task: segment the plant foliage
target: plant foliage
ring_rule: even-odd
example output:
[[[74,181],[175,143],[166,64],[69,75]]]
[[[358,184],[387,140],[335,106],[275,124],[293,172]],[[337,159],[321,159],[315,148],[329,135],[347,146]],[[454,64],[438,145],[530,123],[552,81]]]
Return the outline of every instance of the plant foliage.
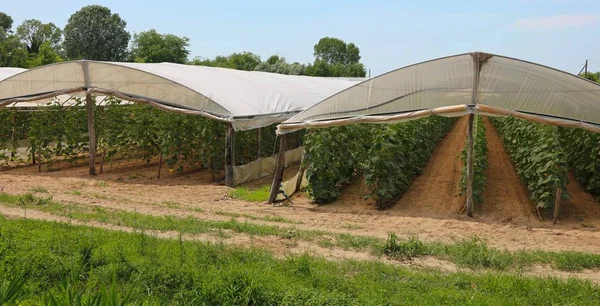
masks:
[[[567,157],[559,141],[556,127],[531,122],[511,117],[505,118],[492,118],[492,122],[500,134],[504,147],[511,158],[522,180],[530,192],[530,200],[539,208],[549,209],[554,207],[556,189],[562,189],[563,198],[569,198],[566,189],[568,177]]]
[[[600,134],[588,132],[582,129],[577,129],[559,128],[560,139],[564,149],[568,157],[569,167],[573,170],[576,180],[583,185],[586,191],[596,196],[600,196]]]
[[[304,161],[307,165],[306,176],[308,182],[307,191],[310,198],[316,203],[323,204],[333,201],[339,197],[343,188],[352,182],[361,168],[360,164],[369,148],[369,139],[372,128],[364,125],[335,127],[313,130],[306,134],[304,141],[305,151],[306,155]]]
[[[387,126],[376,130],[371,139],[365,141],[371,142],[371,146],[364,164],[364,173],[365,181],[371,191],[368,197],[376,200],[377,207],[381,209],[390,205],[407,190],[413,178],[420,174],[432,153],[435,146],[446,133],[452,125],[453,120],[446,117],[432,116],[426,118]]]

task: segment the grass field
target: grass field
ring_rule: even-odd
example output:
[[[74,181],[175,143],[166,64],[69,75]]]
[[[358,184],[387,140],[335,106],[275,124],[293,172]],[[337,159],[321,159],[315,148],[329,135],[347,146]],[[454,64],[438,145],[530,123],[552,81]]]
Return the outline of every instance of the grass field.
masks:
[[[71,304],[78,295],[81,300],[103,299],[107,302],[118,299],[147,304],[246,305],[413,305],[417,304],[530,305],[591,305],[600,303],[600,289],[587,281],[532,278],[488,272],[476,273],[443,273],[431,270],[413,270],[379,262],[335,261],[304,255],[276,258],[266,251],[255,248],[233,248],[222,245],[153,238],[143,234],[116,232],[44,221],[1,219],[0,231],[0,263],[1,279],[0,302],[9,303],[5,298],[11,282],[17,293],[9,297],[13,303],[37,304],[55,300]]]

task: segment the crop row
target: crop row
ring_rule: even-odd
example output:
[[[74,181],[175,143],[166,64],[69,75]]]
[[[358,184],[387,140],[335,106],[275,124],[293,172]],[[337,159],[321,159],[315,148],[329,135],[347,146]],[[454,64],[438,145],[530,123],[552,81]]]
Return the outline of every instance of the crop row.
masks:
[[[96,134],[99,158],[102,164],[106,161],[110,161],[117,156],[127,158],[137,158],[147,161],[160,157],[171,170],[181,170],[185,167],[210,167],[220,169],[224,162],[225,140],[225,124],[198,116],[184,115],[166,112],[144,105],[124,105],[118,100],[111,98],[104,107],[96,107],[95,112]],[[0,160],[6,163],[15,161],[17,147],[26,146],[28,151],[28,161],[45,165],[51,167],[54,162],[61,160],[73,161],[88,153],[87,114],[84,100],[75,100],[73,105],[63,106],[56,102],[50,102],[39,110],[31,112],[20,112],[13,108],[0,109]],[[261,128],[260,137],[256,130],[239,132],[235,134],[234,151],[236,164],[245,164],[258,158],[272,155],[278,148],[273,126]],[[291,148],[300,145],[303,136],[298,132],[289,137],[287,146]]]
[[[492,118],[492,122],[500,134],[504,147],[515,165],[517,171],[530,193],[530,200],[539,208],[553,208],[557,190],[562,188],[562,195],[564,199],[569,198],[566,189],[568,177],[567,157],[559,141],[557,127],[544,125],[510,117],[505,118]]]
[[[486,175],[485,171],[487,168],[487,151],[488,151],[486,135],[486,128],[482,116],[475,116],[475,121],[474,125],[473,138],[474,143],[473,150],[473,167],[474,171],[473,176],[473,199],[476,204],[480,204],[484,202],[483,193],[486,182]],[[463,169],[460,183],[461,193],[466,194],[467,180],[467,159],[468,139],[462,152]]]
[[[305,143],[308,187],[307,191],[311,199],[317,203],[325,203],[335,200],[341,193],[342,189],[362,173],[366,184],[369,188],[369,193],[365,196],[375,200],[379,209],[390,205],[407,190],[414,176],[420,174],[438,141],[443,137],[452,125],[454,120],[442,117],[433,116],[426,118],[397,124],[382,126],[362,125],[313,130],[305,137]]]

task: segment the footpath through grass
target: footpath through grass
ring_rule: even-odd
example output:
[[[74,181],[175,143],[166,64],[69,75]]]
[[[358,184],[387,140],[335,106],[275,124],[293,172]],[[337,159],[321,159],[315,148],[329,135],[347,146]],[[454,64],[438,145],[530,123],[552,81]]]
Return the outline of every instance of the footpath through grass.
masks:
[[[44,221],[5,219],[0,216],[0,304],[46,305],[64,305],[85,304],[96,300],[106,305],[125,301],[129,304],[162,305],[171,304],[202,305],[466,305],[596,305],[600,303],[600,288],[586,281],[531,278],[495,273],[457,273],[445,274],[433,271],[407,269],[378,262],[330,261],[305,255],[277,259],[266,251],[254,248],[232,248],[221,245],[154,238],[143,234],[127,233]]]
[[[182,234],[210,234],[221,237],[226,236],[226,231],[254,236],[273,236],[285,239],[306,241],[323,247],[370,252],[375,255],[384,255],[392,259],[407,260],[417,257],[430,256],[449,261],[462,268],[520,272],[524,268],[537,264],[548,265],[556,269],[566,271],[577,271],[600,268],[600,255],[591,253],[575,252],[522,251],[512,252],[490,248],[486,243],[475,236],[471,239],[451,244],[424,242],[414,238],[402,240],[397,238],[393,233],[385,240],[373,237],[330,232],[318,230],[307,230],[299,229],[294,226],[277,226],[237,221],[236,217],[245,216],[219,212],[218,214],[232,216],[231,221],[211,221],[192,217],[180,218],[169,216],[155,216],[120,210],[111,210],[99,207],[72,203],[65,204],[54,201],[48,197],[42,197],[31,194],[15,195],[0,193],[0,205],[23,208],[26,216],[27,209],[33,209],[85,222],[94,221],[106,224],[124,226],[139,230],[166,231],[176,231]],[[257,216],[256,220],[266,220]],[[279,221],[292,222],[288,219]]]

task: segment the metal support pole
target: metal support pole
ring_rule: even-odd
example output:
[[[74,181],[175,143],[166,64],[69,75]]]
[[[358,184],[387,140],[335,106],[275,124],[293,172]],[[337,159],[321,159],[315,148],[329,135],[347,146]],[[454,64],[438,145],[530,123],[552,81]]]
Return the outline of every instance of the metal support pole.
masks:
[[[91,93],[88,91],[86,94],[86,101],[87,119],[88,127],[89,149],[89,175],[96,175],[95,163],[97,146],[96,135],[94,118],[94,114],[95,100]]]
[[[283,177],[283,174],[285,162],[285,134],[280,136],[279,154],[278,155],[277,161],[269,196],[268,203],[274,203],[277,197]]]

